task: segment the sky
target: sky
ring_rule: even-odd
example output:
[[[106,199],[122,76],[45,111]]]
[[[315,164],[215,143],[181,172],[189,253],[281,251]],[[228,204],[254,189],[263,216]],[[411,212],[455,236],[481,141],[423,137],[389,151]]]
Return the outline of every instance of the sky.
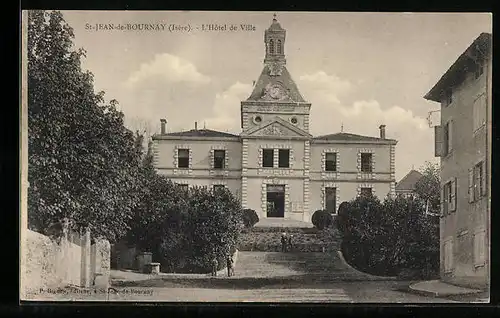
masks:
[[[310,134],[318,135],[340,132],[342,125],[344,132],[372,136],[379,136],[379,125],[386,124],[386,137],[398,140],[396,148],[396,179],[400,180],[412,169],[420,169],[426,161],[439,162],[434,156],[434,133],[427,120],[429,111],[439,110],[440,105],[434,102],[426,101],[423,97],[481,32],[492,32],[492,15],[485,13],[350,13],[277,12],[277,19],[286,31],[285,51],[288,69],[305,99],[312,104],[310,116]],[[263,67],[264,51],[264,32],[271,24],[274,12],[230,12],[154,11],[62,11],[65,19],[73,29],[75,48],[83,48],[88,52],[81,66],[94,74],[95,91],[104,91],[106,100],[116,99],[130,129],[145,129],[150,133],[159,132],[161,118],[167,119],[167,128],[169,132],[193,129],[196,121],[201,128],[240,133],[240,102],[250,96],[253,81],[258,79]],[[226,25],[227,30],[217,31],[202,30],[204,24]],[[119,26],[124,30],[95,29],[97,24]],[[141,23],[158,27],[146,30],[128,29]],[[170,25],[189,27],[189,31],[170,31]],[[439,121],[438,113],[434,113],[432,122]],[[249,30],[242,30],[240,25],[250,25]],[[238,30],[229,30],[231,25],[237,26]]]

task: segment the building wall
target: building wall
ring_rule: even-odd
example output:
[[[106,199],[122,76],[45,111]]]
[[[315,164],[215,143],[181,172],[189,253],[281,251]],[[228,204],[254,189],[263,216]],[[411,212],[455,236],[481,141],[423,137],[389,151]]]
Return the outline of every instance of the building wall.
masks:
[[[394,154],[390,149],[395,145],[383,144],[376,144],[312,143],[311,147],[310,170],[310,206],[309,210],[311,214],[317,210],[325,208],[323,196],[325,187],[337,187],[337,209],[341,202],[349,201],[357,197],[361,187],[370,187],[375,195],[383,200],[390,192],[394,193],[395,179],[395,173],[394,158],[390,159]],[[361,173],[358,158],[360,152],[371,152],[373,155],[373,173],[369,174]],[[324,172],[324,164],[325,152],[337,152],[337,168],[338,172]]]
[[[482,264],[475,264],[474,257],[475,250],[474,245],[474,234],[482,231],[486,232],[485,244],[484,249],[488,251],[489,234],[488,227],[489,212],[488,207],[488,196],[482,198],[477,202],[469,203],[469,169],[481,160],[485,160],[487,156],[486,149],[486,127],[475,134],[473,130],[473,103],[479,94],[486,94],[487,71],[478,79],[474,79],[474,74],[469,74],[465,82],[453,90],[453,102],[447,106],[442,105],[441,112],[441,123],[443,127],[449,120],[453,120],[452,137],[452,152],[445,157],[441,158],[441,173],[442,185],[456,177],[456,210],[448,215],[442,216],[440,223],[441,255],[441,271],[443,280],[454,283],[475,286],[485,286],[488,282],[488,270],[489,256],[486,252],[486,262]],[[453,242],[453,265],[450,271],[444,269],[445,260],[448,256],[444,244],[448,241]],[[489,169],[485,174],[485,178],[489,180]]]
[[[177,140],[167,139],[165,140],[155,140],[154,146],[155,166],[159,174],[166,176],[176,183],[187,184],[193,186],[205,186],[210,187],[222,184],[227,186],[234,195],[241,199],[241,175],[242,149],[240,140],[199,140],[179,139]],[[190,149],[190,167],[187,169],[180,169],[176,168],[177,154],[178,147]],[[226,169],[222,170],[216,170],[212,169],[213,157],[213,150],[222,149],[226,150]]]
[[[288,138],[264,139],[246,138],[241,141],[173,139],[155,140],[155,164],[159,173],[170,178],[176,183],[211,187],[215,184],[224,184],[236,195],[241,198],[243,207],[254,209],[261,219],[267,217],[265,201],[266,199],[265,184],[282,184],[286,186],[286,197],[285,218],[310,222],[313,212],[324,207],[324,187],[337,186],[337,207],[341,202],[353,199],[358,195],[361,187],[371,187],[375,195],[382,199],[395,188],[394,145],[386,144],[319,143],[293,137]],[[262,150],[267,148],[278,149],[290,149],[290,168],[277,168],[279,152],[275,151],[274,162],[276,167],[270,168],[262,167]],[[211,150],[215,148],[220,149],[227,149],[228,170],[221,172],[211,170]],[[177,147],[189,148],[191,152],[191,163],[189,169],[175,169]],[[338,164],[339,172],[331,173],[324,171],[324,151],[338,151]],[[373,156],[373,173],[360,173],[360,152],[371,152]]]
[[[91,246],[90,243],[90,235],[85,235],[81,237],[73,235],[73,239],[63,236],[59,242],[54,241],[47,236],[27,229],[26,234],[26,252],[25,250],[26,262],[21,273],[21,290],[22,298],[27,298],[32,299],[37,297],[41,290],[63,288],[70,285],[84,287],[88,287],[92,286],[96,274],[99,274],[95,284],[99,287],[104,287],[109,284],[110,270],[110,246],[108,241],[99,240]],[[77,244],[72,242],[72,240],[78,240]]]

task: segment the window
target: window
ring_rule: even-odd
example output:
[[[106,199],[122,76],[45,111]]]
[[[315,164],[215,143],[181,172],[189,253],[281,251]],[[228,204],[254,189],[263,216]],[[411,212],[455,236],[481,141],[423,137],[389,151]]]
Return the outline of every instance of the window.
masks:
[[[213,185],[213,190],[214,192],[218,191],[223,190],[225,189],[225,185]]]
[[[372,196],[372,188],[366,187],[362,187],[360,191],[360,195],[363,197],[367,197]]]
[[[278,156],[278,167],[281,168],[289,168],[290,150],[288,149],[279,149]]]
[[[361,171],[364,172],[372,172],[372,154],[370,153],[361,153]]]
[[[262,122],[262,117],[260,116],[255,116],[254,119],[254,123],[258,124]]]
[[[178,149],[178,168],[189,168],[189,149]]]
[[[336,188],[332,187],[327,187],[324,189],[325,203],[325,210],[331,214],[335,214],[336,212]]]
[[[214,169],[224,169],[225,167],[225,150],[214,150]]]
[[[262,152],[262,163],[263,167],[271,167],[271,169],[274,165],[274,149],[263,149]]]
[[[451,153],[453,149],[453,137],[453,121],[451,120],[449,121],[448,121],[444,127],[443,136],[443,146],[444,154],[445,156]]]
[[[442,210],[444,215],[448,215],[451,212],[455,211],[456,207],[456,179],[452,179],[454,180],[448,182],[443,186],[442,195]]]
[[[274,54],[274,41],[272,38],[269,42],[269,53]]]
[[[449,241],[445,241],[444,246],[444,268],[445,272],[448,272],[452,271],[453,267],[453,241],[451,240],[447,240]]]
[[[277,40],[277,52],[278,54],[282,54],[282,44],[281,40]]]
[[[337,165],[336,167],[337,159],[337,153],[325,153],[325,171],[337,171]]]
[[[474,122],[473,131],[475,132],[484,126],[485,126],[486,120],[486,98],[485,94],[483,94],[477,98],[474,102],[473,107],[473,124]]]
[[[298,123],[298,119],[296,117],[292,117],[290,120],[291,123],[295,125]]]
[[[444,102],[444,106],[447,106],[451,104],[453,100],[452,98],[453,94],[452,93],[452,89],[450,88],[446,90],[444,96],[445,98]]]
[[[485,235],[485,231],[484,230],[478,232],[474,234],[474,264],[477,266],[484,265],[486,256],[485,254],[486,248]]]
[[[473,168],[469,170],[469,202],[475,202],[477,201],[486,194],[486,189],[485,166],[485,162],[483,161],[474,166]]]

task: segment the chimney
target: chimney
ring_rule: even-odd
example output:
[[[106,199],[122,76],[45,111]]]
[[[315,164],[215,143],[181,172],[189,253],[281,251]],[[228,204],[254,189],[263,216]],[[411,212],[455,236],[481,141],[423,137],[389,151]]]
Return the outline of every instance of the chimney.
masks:
[[[166,119],[160,119],[161,125],[161,133],[162,135],[166,133],[166,121],[167,123]]]
[[[197,126],[197,122],[195,122],[195,130],[198,130]]]
[[[381,139],[385,139],[386,137],[385,129],[386,125],[381,125],[379,126],[380,132],[380,137]]]

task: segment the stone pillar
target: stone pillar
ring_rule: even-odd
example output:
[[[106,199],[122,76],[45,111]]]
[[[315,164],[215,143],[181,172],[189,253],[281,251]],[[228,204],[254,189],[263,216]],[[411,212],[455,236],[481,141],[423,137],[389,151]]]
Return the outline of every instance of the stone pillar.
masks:
[[[138,267],[137,269],[142,272],[145,272],[146,268],[146,265],[152,263],[152,253],[148,252],[142,252],[144,253],[140,253],[137,257],[138,263]]]
[[[97,288],[102,288],[106,289],[109,287],[111,260],[110,262],[111,252],[111,247],[109,241],[101,239],[98,239],[92,247],[92,273],[93,285]]]
[[[91,258],[91,246],[90,231],[88,228],[81,237],[81,272],[80,283],[81,287],[90,287],[91,279],[91,266],[90,262]]]

